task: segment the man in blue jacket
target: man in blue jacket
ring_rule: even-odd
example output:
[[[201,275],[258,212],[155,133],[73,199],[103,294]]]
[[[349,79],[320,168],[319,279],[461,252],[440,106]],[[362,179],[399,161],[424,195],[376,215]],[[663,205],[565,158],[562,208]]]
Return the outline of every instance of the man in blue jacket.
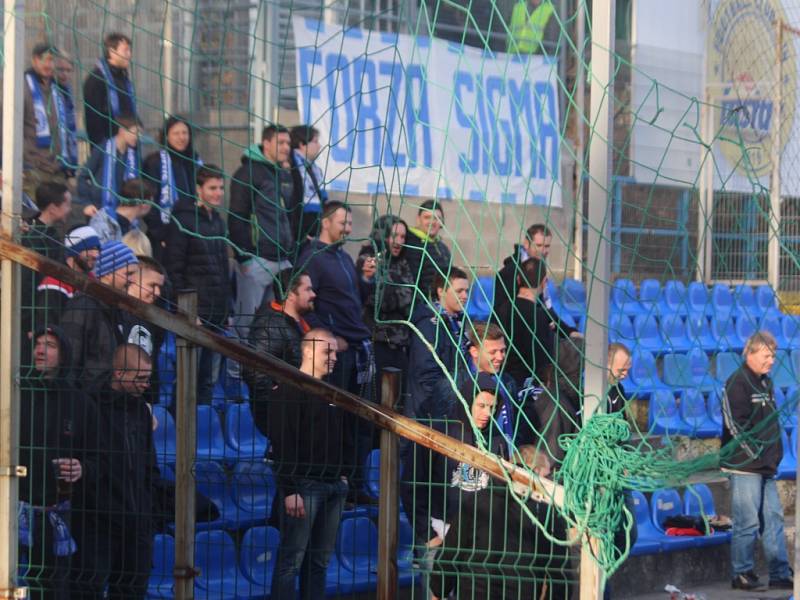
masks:
[[[363,301],[374,284],[375,260],[365,262],[360,273],[356,269],[353,259],[344,251],[344,244],[352,229],[352,215],[349,207],[340,202],[330,201],[325,203],[322,213],[319,236],[305,247],[298,258],[297,267],[309,275],[315,294],[314,311],[305,318],[311,326],[330,330],[337,340],[338,358],[336,366],[329,381],[339,387],[368,399],[374,398],[375,369],[370,330],[363,321]],[[353,429],[352,439],[356,439],[358,464],[362,465],[367,454],[372,447],[372,427],[350,415],[347,422]]]

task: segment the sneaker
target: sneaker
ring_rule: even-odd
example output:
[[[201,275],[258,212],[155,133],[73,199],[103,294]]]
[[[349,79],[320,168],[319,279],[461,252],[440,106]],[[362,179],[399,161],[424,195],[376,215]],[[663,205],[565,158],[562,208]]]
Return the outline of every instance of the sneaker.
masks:
[[[770,578],[769,585],[769,589],[793,589],[793,579],[790,577],[786,578],[774,579]]]
[[[754,590],[761,587],[759,583],[758,578],[752,571],[738,574],[732,579],[731,585],[733,589],[748,590]]]

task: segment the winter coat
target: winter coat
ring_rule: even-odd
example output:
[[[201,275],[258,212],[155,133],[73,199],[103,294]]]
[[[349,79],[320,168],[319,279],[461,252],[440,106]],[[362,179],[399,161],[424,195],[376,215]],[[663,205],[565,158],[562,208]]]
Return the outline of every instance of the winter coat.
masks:
[[[231,240],[238,250],[237,261],[246,262],[254,255],[272,261],[293,260],[295,256],[294,238],[285,204],[285,200],[291,192],[292,181],[287,171],[265,158],[260,147],[255,143],[244,154],[241,160],[242,164],[232,177],[230,187],[230,196],[228,226]]]
[[[274,356],[299,369],[302,360],[301,349],[301,339],[305,332],[311,329],[305,321],[298,322],[292,317],[283,312],[280,304],[273,302],[261,306],[257,311],[249,329],[249,344],[258,352]],[[274,380],[264,373],[252,370],[245,366],[244,376],[249,388],[251,398],[261,400],[269,396],[274,386]],[[260,402],[253,402],[251,406],[254,413],[265,409],[265,405]]]
[[[225,222],[216,210],[209,211],[193,201],[182,200],[173,208],[172,219],[164,239],[166,246],[163,254],[164,264],[174,290],[193,289],[197,292],[199,318],[218,326],[225,325],[232,299],[229,273],[227,231]]]
[[[100,209],[103,205],[104,184],[103,172],[106,154],[104,145],[92,148],[88,161],[79,169],[77,176],[77,187],[78,197],[77,202],[85,205],[92,204]],[[117,188],[113,192],[118,193],[127,173],[124,153],[114,161],[114,181]]]
[[[366,282],[356,271],[353,260],[344,250],[342,244],[324,244],[317,239],[308,244],[301,253],[296,264],[298,270],[307,272],[310,277],[316,296],[314,302],[315,310],[306,317],[311,326],[325,327],[349,342],[357,343],[371,338],[371,332],[364,323],[362,301],[366,296],[372,284]]]
[[[518,385],[522,385],[526,379],[535,373],[540,374],[553,360],[554,331],[551,327],[550,315],[540,298],[534,301],[517,297],[513,303],[504,303],[496,315],[508,340],[508,351],[505,372],[513,378]]]
[[[151,242],[154,258],[163,263],[167,261],[162,245],[167,236],[169,222],[165,223],[160,205],[162,180],[161,152],[157,151],[150,154],[144,161],[142,165],[143,178],[151,184],[155,192],[154,201],[155,205],[144,218],[147,228],[147,234]],[[190,146],[185,153],[180,153],[167,147],[171,159],[174,182],[177,190],[177,200],[172,208],[173,214],[180,204],[194,205],[196,197],[196,172],[198,168],[198,158]]]
[[[758,376],[744,363],[726,382],[722,402],[723,425],[722,446],[727,451],[726,445],[730,444],[731,454],[723,460],[723,466],[734,470],[760,474],[767,477],[774,476],[783,456],[780,427],[775,400],[773,382],[768,375]]]
[[[83,91],[85,114],[86,133],[93,148],[101,144],[105,140],[114,136],[119,128],[111,114],[108,95],[108,87],[105,79],[100,69],[96,66],[89,74],[84,82]],[[119,114],[134,114],[135,97],[131,98],[128,92],[128,86],[129,76],[127,70],[109,66],[119,98]]]
[[[403,254],[396,257],[387,254],[378,263],[378,270],[376,274],[376,282],[367,295],[364,303],[363,318],[365,324],[372,332],[373,341],[387,344],[395,348],[407,348],[410,343],[411,333],[407,325],[400,323],[389,323],[385,321],[405,321],[409,320],[414,291],[414,279]],[[366,258],[375,256],[375,246],[371,243],[363,245],[356,263],[356,272],[360,273]]]
[[[448,273],[451,262],[451,252],[445,243],[439,238],[431,238],[419,229],[410,226],[407,231],[405,254],[412,276],[416,282],[417,288],[426,297],[430,296],[432,292],[431,288],[435,277],[437,273]]]
[[[450,378],[458,380],[468,373],[467,361],[461,347],[466,334],[463,320],[457,319],[458,334],[455,338],[445,318],[452,321],[453,317],[435,313],[429,305],[421,304],[415,309],[411,321],[420,333],[411,335],[408,373],[413,375],[408,378],[408,398],[405,405],[405,415],[411,418],[442,418],[451,412],[453,393]],[[431,352],[428,345],[432,346],[436,355],[445,366],[444,371]]]

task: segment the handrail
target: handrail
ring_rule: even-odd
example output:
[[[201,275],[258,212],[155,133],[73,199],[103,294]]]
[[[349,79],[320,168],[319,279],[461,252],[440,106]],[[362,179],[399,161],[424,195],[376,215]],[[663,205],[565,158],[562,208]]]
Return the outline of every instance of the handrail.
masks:
[[[563,506],[563,487],[511,463],[498,456],[462,442],[419,423],[391,409],[366,400],[323,381],[311,377],[273,356],[257,352],[237,342],[199,327],[182,313],[174,314],[115,289],[14,242],[5,233],[0,236],[0,255],[21,265],[71,285],[78,291],[125,310],[132,314],[191,342],[231,358],[243,365],[317,396],[375,425],[455,460],[467,463],[503,481],[510,479],[541,494],[548,501],[559,507]]]

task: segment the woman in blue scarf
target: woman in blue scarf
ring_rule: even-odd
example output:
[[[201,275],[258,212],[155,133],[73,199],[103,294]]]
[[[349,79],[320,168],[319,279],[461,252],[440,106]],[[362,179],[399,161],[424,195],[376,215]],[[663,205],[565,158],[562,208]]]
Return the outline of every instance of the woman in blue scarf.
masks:
[[[170,116],[165,122],[160,135],[161,149],[152,153],[145,159],[142,170],[146,179],[158,187],[157,204],[158,210],[152,210],[145,219],[147,230],[153,249],[154,258],[161,260],[163,246],[173,207],[182,199],[193,204],[196,194],[196,186],[195,179],[196,171],[203,163],[193,148],[192,128],[188,120],[179,116]]]

